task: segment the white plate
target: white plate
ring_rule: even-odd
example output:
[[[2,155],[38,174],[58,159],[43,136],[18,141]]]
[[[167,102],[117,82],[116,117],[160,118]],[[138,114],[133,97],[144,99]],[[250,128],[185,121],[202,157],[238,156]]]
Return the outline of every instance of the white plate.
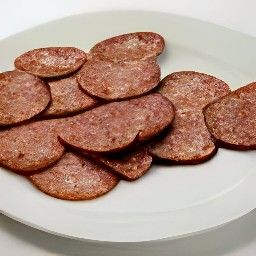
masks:
[[[123,181],[110,193],[98,199],[90,201],[74,202],[64,201],[52,198],[35,189],[27,180],[4,169],[0,173],[0,210],[7,215],[31,226],[56,234],[78,239],[118,242],[139,242],[144,241],[175,238],[206,230],[221,225],[237,218],[254,209],[256,202],[256,172],[255,167],[256,151],[238,152],[230,150],[220,149],[215,157],[203,164],[191,166],[155,166],[143,177],[137,181],[131,183]],[[162,70],[162,77],[172,72],[180,70],[193,70],[207,73],[218,77],[229,83],[233,89],[246,84],[256,79],[256,39],[221,27],[191,19],[162,13],[117,11],[111,12],[93,13],[69,17],[39,26],[11,37],[0,42],[0,69],[4,71],[13,69],[13,61],[15,57],[30,49],[49,46],[75,46],[88,51],[95,43],[112,36],[124,33],[139,31],[152,31],[162,34],[166,40],[166,50],[159,59]]]

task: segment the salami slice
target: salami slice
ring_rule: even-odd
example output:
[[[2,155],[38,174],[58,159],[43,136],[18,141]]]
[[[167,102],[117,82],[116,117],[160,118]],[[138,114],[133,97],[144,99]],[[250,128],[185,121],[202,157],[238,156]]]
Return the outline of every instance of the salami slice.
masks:
[[[164,48],[165,44],[164,40],[162,36],[158,34],[150,32],[138,32],[134,33],[125,34],[110,38],[96,44],[90,51],[87,58],[97,58],[110,60],[115,62],[126,61],[131,61],[149,58],[156,57],[161,54]]]
[[[157,134],[172,122],[174,115],[174,110],[170,101],[162,95],[155,93],[135,99],[125,101],[109,103],[80,114],[72,118],[70,118],[65,127],[65,130],[61,132],[60,137],[61,141],[77,149],[96,152],[106,152],[117,151],[125,148],[132,144],[135,140],[142,141],[147,140]]]
[[[17,69],[29,72],[36,75],[40,77],[49,78],[54,77],[58,77],[70,74],[78,70],[85,62],[87,57],[85,52],[81,50],[74,47],[50,47],[46,48],[42,48],[36,49],[26,52],[15,59],[14,64]]]
[[[216,153],[216,148],[206,127],[204,122],[204,118],[202,112],[198,111],[176,111],[175,116],[174,122],[172,123],[172,127],[168,133],[157,141],[151,144],[149,151],[154,157],[170,160],[174,162],[186,163],[190,163],[194,164],[202,162],[210,157]]]
[[[43,111],[47,106],[50,101],[50,91],[48,85],[41,79],[31,74],[22,71],[14,70],[0,73],[0,126],[6,126],[16,124],[22,122],[31,118],[37,115]]]
[[[81,71],[78,76],[78,81],[81,86],[88,94],[107,100],[116,100],[129,98],[137,96],[144,94],[152,89],[157,86],[160,80],[160,68],[154,58],[149,60],[138,60],[130,62],[121,62],[117,63],[108,61],[90,60],[85,63]]]
[[[50,89],[52,98],[51,103],[43,114],[45,116],[64,116],[85,110],[89,109],[96,105],[98,101],[85,93],[81,90],[78,83],[75,74],[72,77],[55,80],[48,82]]]
[[[85,157],[70,152],[66,152],[58,163],[52,167],[39,173],[29,176],[29,178],[36,187],[45,193],[56,198],[68,200],[86,200],[99,197],[105,194],[114,188],[119,183],[119,178],[107,168],[95,163],[94,163]]]
[[[171,74],[164,78],[159,89],[162,94],[172,101],[176,110],[175,119],[169,132],[163,137],[149,145],[149,152],[155,157],[179,163],[190,163],[194,164],[204,161],[216,153],[217,149],[205,124],[202,110],[205,105],[231,92],[227,84],[216,78],[202,73],[185,71]]]
[[[178,72],[175,72],[167,76],[161,81],[161,85],[158,91],[172,101],[176,109],[189,110],[200,109],[200,110],[210,102],[227,94],[230,92],[230,88],[226,83],[219,79],[215,77],[205,74],[197,72],[191,71],[182,71]]]
[[[243,150],[256,149],[256,82],[254,82],[249,84],[234,91],[228,95],[208,105],[204,108],[204,112],[206,124],[210,132],[219,143],[222,146],[230,148]]]
[[[142,147],[139,147],[134,149],[133,148],[132,152],[128,152],[116,154],[111,154],[106,155],[102,154],[98,154],[92,155],[90,152],[90,156],[109,167],[111,169],[115,172],[119,174],[123,179],[131,181],[135,180],[139,178],[143,175],[149,170],[152,163],[152,158],[148,153],[146,148]]]
[[[64,151],[64,147],[59,142],[57,137],[59,130],[63,130],[63,122],[60,118],[59,120],[49,120],[39,121],[0,131],[0,164],[16,172],[23,173],[27,173],[45,168],[52,165],[60,159]]]

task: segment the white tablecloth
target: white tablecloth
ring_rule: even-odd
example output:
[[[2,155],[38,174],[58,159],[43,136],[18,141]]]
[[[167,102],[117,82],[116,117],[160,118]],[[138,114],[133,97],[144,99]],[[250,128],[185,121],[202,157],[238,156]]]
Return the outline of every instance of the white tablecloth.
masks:
[[[254,211],[218,229],[202,234],[180,239],[155,243],[130,244],[92,243],[73,240],[52,235],[26,226],[0,214],[0,241],[1,255],[20,256],[30,255],[37,256],[41,255],[46,256],[60,255],[67,256],[94,255],[109,255],[113,256],[118,255],[150,255],[205,256],[256,256],[256,212]],[[65,16],[75,14],[103,10],[131,9],[169,12],[208,21],[220,25],[251,35],[256,37],[256,17],[255,13],[256,7],[256,1],[252,0],[171,0],[130,0],[126,1],[118,0],[45,0],[41,1],[25,0],[3,0],[0,4],[0,22],[1,26],[0,31],[0,40],[13,34],[42,23]]]

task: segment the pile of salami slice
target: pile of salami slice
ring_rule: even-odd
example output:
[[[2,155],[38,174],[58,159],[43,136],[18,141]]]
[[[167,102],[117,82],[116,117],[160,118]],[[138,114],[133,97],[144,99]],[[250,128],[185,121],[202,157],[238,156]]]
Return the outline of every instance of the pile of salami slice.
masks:
[[[160,81],[160,69],[156,58],[163,52],[165,44],[162,35],[150,32],[138,32],[118,36],[105,40],[93,46],[88,53],[74,47],[50,47],[31,50],[17,57],[14,62],[16,69],[0,73],[0,165],[29,179],[38,189],[53,197],[69,200],[84,200],[96,198],[105,194],[114,188],[121,179],[132,181],[138,179],[149,170],[154,159],[164,159],[170,163],[181,163],[198,164],[208,159],[215,154],[220,146],[238,149],[256,149],[256,82],[231,92],[228,85],[219,79],[202,73],[191,71],[184,71],[172,73]]]

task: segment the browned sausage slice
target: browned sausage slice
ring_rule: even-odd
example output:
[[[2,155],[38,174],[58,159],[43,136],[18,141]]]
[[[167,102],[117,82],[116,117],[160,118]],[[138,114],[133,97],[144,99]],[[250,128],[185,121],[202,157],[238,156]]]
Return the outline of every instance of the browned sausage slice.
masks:
[[[209,130],[214,137],[220,144],[222,146],[231,148],[236,149],[246,150],[251,149],[256,149],[256,82],[254,82],[249,84],[234,91],[228,95],[220,99],[215,102],[208,105],[204,108],[204,112],[206,124]]]
[[[142,147],[137,147],[139,148],[135,148],[128,152],[123,153],[123,152],[116,155],[115,154],[107,155],[108,156],[101,154],[92,155],[90,152],[90,156],[109,167],[111,169],[115,172],[119,174],[123,179],[131,181],[139,178],[143,175],[149,170],[152,163],[152,158],[148,153],[146,148]]]
[[[85,62],[87,57],[85,52],[81,50],[74,47],[50,47],[46,48],[42,48],[36,49],[26,52],[15,59],[14,65],[17,69],[29,72],[41,77],[49,78],[50,77],[57,77],[67,75],[72,73],[78,70]]]
[[[160,68],[155,59],[142,60],[138,60],[130,62],[121,62],[117,63],[109,61],[101,61],[93,59],[86,62],[79,73],[78,77],[78,81],[81,86],[88,94],[107,100],[113,100],[124,99],[138,96],[144,94],[152,89],[157,86],[160,80]]]
[[[52,98],[51,103],[43,114],[45,116],[63,116],[89,109],[96,105],[98,101],[85,93],[81,90],[78,83],[75,74],[72,77],[66,78],[50,81],[47,83],[49,84]]]
[[[162,36],[158,34],[150,32],[137,32],[135,33],[125,34],[113,37],[105,40],[97,44],[90,50],[89,54],[89,58],[97,58],[110,60],[115,62],[126,61],[132,61],[141,59],[145,59],[151,57],[156,57],[161,54],[164,48],[165,44],[164,40]]]
[[[216,153],[216,148],[206,127],[204,122],[204,118],[202,112],[194,110],[196,111],[190,111],[184,112],[180,111],[176,111],[174,120],[172,126],[170,130],[167,134],[150,145],[149,150],[153,156],[158,158],[170,160],[174,162],[186,163],[190,163],[194,164],[199,163],[207,159],[215,153]]]
[[[49,120],[39,121],[0,131],[0,165],[8,168],[14,171],[22,173],[26,173],[39,170],[48,167],[60,159],[64,151],[64,147],[59,142],[57,137],[59,130],[63,129],[63,124],[61,119],[57,120]]]
[[[85,157],[70,152],[66,152],[59,162],[52,167],[39,173],[31,175],[29,178],[36,187],[45,193],[56,198],[68,200],[86,200],[99,197],[105,194],[114,188],[119,183],[119,178],[105,167],[94,163]]]
[[[65,130],[61,132],[60,137],[63,142],[75,148],[86,151],[101,152],[106,152],[117,151],[125,148],[132,144],[136,140],[143,141],[147,140],[157,134],[172,122],[174,115],[174,110],[170,101],[160,94],[156,93],[135,99],[110,103],[93,109],[68,119],[66,123]]]
[[[229,93],[230,90],[227,84],[217,78],[201,73],[189,71],[172,73],[165,78],[164,78],[159,89],[162,94],[172,101],[176,110],[175,119],[170,130],[164,137],[149,145],[149,151],[153,156],[175,162],[182,163],[199,163],[207,159],[214,154],[217,150],[209,132],[208,131],[204,121],[202,110],[205,105]]]
[[[22,71],[14,70],[0,73],[0,126],[5,126],[19,123],[29,119],[37,115],[43,111],[47,106],[50,101],[50,91],[48,85],[41,79],[31,74]]]
[[[210,102],[229,93],[230,89],[226,83],[219,79],[215,77],[205,74],[197,72],[191,71],[182,71],[178,72],[175,72],[167,76],[161,81],[161,85],[158,91],[172,101],[176,109],[188,110],[193,109],[200,109],[200,110]]]

